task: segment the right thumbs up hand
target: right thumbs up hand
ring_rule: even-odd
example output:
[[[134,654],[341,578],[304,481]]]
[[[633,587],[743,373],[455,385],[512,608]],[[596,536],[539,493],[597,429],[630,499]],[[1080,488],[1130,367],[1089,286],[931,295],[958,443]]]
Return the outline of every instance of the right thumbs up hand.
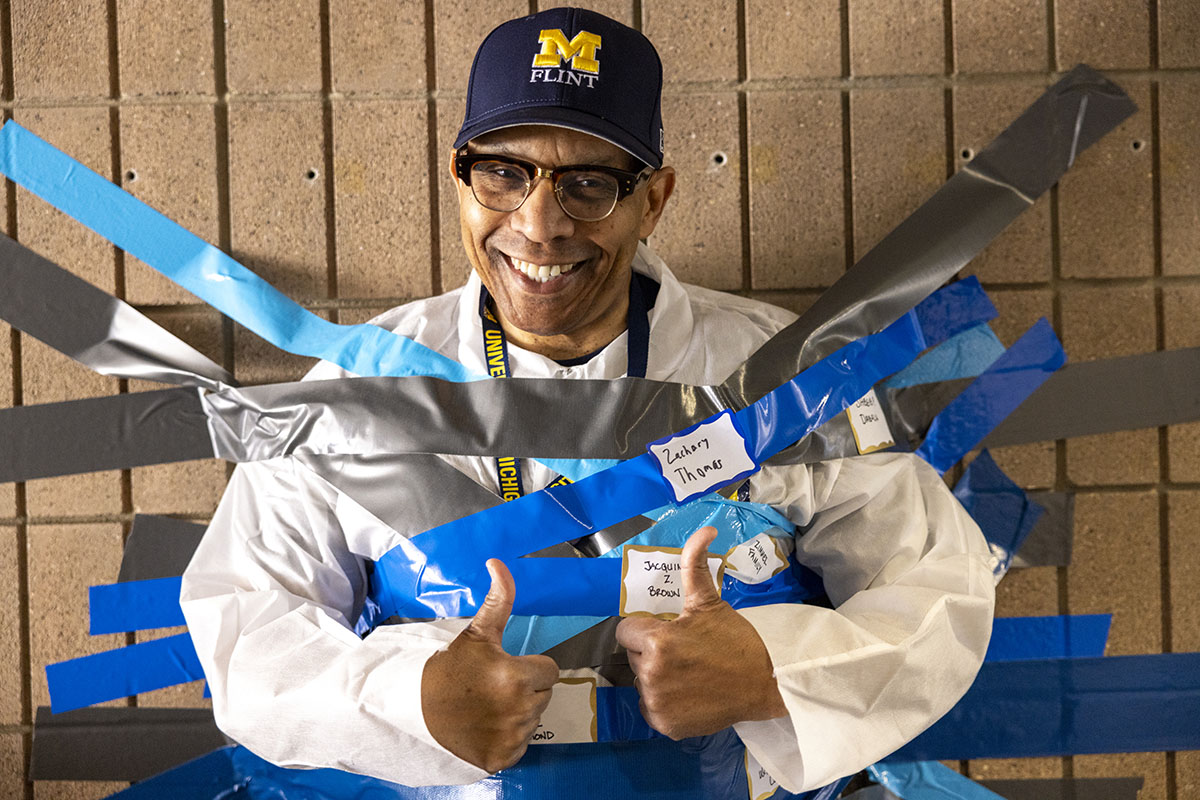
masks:
[[[558,678],[558,667],[550,657],[538,655],[515,657],[504,652],[501,645],[503,631],[511,612],[516,587],[510,572],[502,562],[493,558],[486,563],[491,580],[489,592],[473,620],[446,649],[427,660],[422,679],[421,692],[423,714],[430,733],[444,747],[461,758],[492,773],[516,763],[524,753],[551,696],[551,690]]]

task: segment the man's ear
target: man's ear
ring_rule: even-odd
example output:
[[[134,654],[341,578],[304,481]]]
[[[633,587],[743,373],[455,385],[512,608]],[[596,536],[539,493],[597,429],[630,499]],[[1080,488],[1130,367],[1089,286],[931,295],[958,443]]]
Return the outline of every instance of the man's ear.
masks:
[[[646,239],[651,235],[663,213],[666,204],[674,190],[676,173],[673,167],[665,166],[653,173],[649,179],[649,185],[647,189],[646,202],[639,228],[638,239]]]
[[[452,179],[457,183],[459,183],[455,166],[455,158],[459,152],[455,149],[451,149],[449,154],[448,167]]]

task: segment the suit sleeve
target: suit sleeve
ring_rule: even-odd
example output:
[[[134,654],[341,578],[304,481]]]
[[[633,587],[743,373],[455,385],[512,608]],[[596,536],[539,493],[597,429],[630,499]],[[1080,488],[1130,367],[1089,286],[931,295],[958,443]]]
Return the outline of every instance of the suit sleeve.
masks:
[[[276,764],[293,767],[330,767],[411,785],[471,783],[487,774],[441,747],[427,730],[422,713],[420,687],[425,661],[446,646],[465,622],[382,626],[362,640],[351,630],[366,593],[365,561],[352,552],[338,519],[336,491],[292,459],[281,459],[239,466],[205,536],[183,577],[181,604],[210,688],[218,727],[252,751]]]
[[[994,585],[988,548],[982,534],[933,469],[915,457],[903,454],[879,454],[813,465],[772,468],[756,476],[754,499],[774,506],[803,528],[796,542],[796,559],[821,575],[834,609],[805,605],[773,605],[741,610],[765,642],[789,716],[775,720],[739,723],[735,728],[753,755],[790,792],[815,788],[862,769],[906,744],[947,712],[969,688],[982,662],[990,636],[994,604]]]

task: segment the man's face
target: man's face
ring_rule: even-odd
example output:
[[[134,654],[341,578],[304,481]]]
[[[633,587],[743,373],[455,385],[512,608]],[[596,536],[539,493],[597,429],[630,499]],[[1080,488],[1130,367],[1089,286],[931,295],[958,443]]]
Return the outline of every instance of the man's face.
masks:
[[[673,186],[673,170],[664,167],[620,202],[609,216],[596,222],[581,222],[570,217],[560,207],[549,179],[539,179],[522,205],[513,212],[494,212],[477,203],[468,185],[458,182],[461,227],[465,250],[475,270],[493,298],[502,323],[517,344],[552,357],[578,356],[604,346],[624,330],[631,264],[639,239],[651,235]],[[629,154],[604,140],[572,130],[543,126],[523,126],[499,130],[471,141],[469,148],[472,153],[493,153],[528,161],[544,168],[589,163],[629,170],[636,162]],[[542,282],[528,276],[538,267],[559,267],[560,274]]]

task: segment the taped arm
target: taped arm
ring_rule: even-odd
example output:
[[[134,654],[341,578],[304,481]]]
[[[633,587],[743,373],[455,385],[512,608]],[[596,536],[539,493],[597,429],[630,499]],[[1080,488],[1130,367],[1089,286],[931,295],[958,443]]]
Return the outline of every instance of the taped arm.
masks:
[[[742,610],[765,642],[789,716],[764,722],[744,722],[734,726],[748,748],[773,777],[791,791],[818,787],[857,771],[898,749],[946,713],[968,689],[982,662],[990,636],[995,591],[986,543],[977,527],[946,488],[934,470],[915,457],[903,454],[881,454],[819,464],[766,470],[755,484],[756,500],[773,504],[798,524],[812,525],[797,541],[797,560],[821,574],[835,610],[805,605],[774,605]]]
[[[239,466],[183,580],[181,604],[212,693],[215,719],[222,730],[260,756],[286,767],[331,767],[411,785],[470,783],[487,774],[443,749],[429,733],[421,712],[421,680],[426,660],[450,642],[458,630],[428,625],[385,625],[362,640],[350,629],[365,594],[366,575],[363,560],[353,554],[335,512],[336,491],[291,459],[282,459]]]

